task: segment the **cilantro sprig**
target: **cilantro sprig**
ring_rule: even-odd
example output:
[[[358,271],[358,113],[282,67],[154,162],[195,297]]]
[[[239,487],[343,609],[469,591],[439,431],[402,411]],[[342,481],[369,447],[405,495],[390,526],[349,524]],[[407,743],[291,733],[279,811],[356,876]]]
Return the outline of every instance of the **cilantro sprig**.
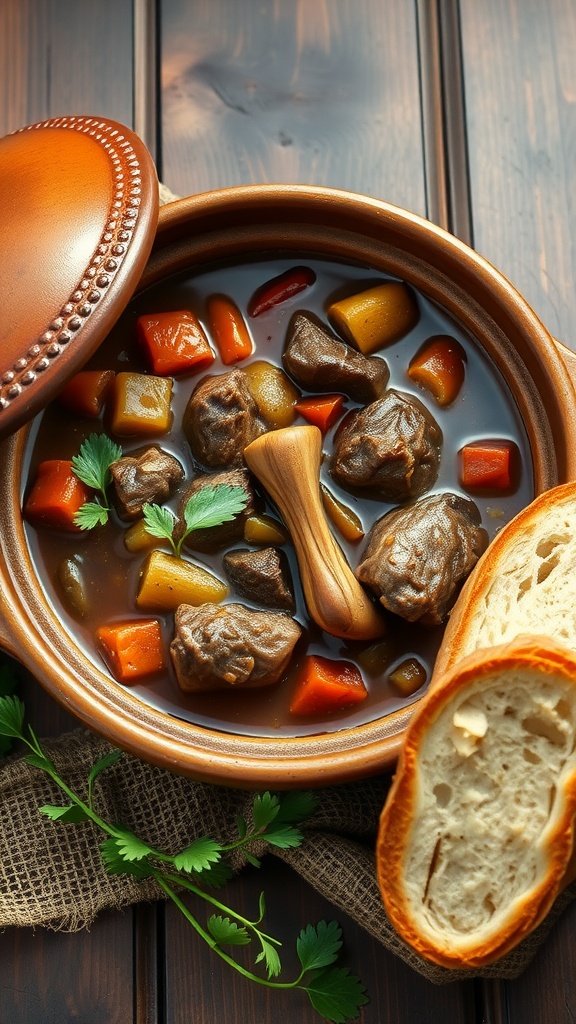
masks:
[[[107,491],[112,479],[110,466],[122,456],[122,448],[105,434],[92,433],[82,444],[78,455],[71,458],[72,470],[81,481],[99,493],[104,503],[100,499],[90,502],[85,502],[74,516],[74,521],[82,530],[89,530],[98,525],[104,525],[108,520],[111,509],[108,504]]]
[[[155,537],[168,540],[175,555],[180,558],[182,545],[192,531],[217,526],[234,519],[246,506],[248,498],[243,487],[224,484],[218,484],[214,486],[204,486],[190,496],[184,509],[185,530],[177,541],[174,540],[174,532],[177,520],[173,512],[168,508],[155,504],[148,503],[143,506],[143,515],[146,531]]]
[[[369,1002],[362,982],[346,968],[334,966],[342,949],[342,932],[337,922],[320,922],[302,929],[295,945],[301,971],[290,981],[281,981],[280,941],[261,928],[266,909],[264,894],[260,896],[257,916],[251,920],[226,906],[209,890],[218,888],[233,876],[226,855],[241,848],[250,864],[259,866],[260,862],[251,849],[255,841],[285,849],[299,846],[304,836],[298,826],[314,811],[313,795],[305,792],[288,793],[280,797],[267,792],[255,796],[249,821],[240,816],[237,822],[238,837],[226,844],[209,837],[198,837],[177,855],[170,855],[151,846],[122,825],[111,824],[99,815],[94,805],[94,784],[99,775],[123,757],[121,751],[115,749],[94,763],[88,774],[86,798],[75,793],[60,775],[54,763],[45,753],[31,726],[25,726],[25,706],[15,694],[0,697],[0,737],[24,743],[30,751],[25,760],[48,775],[68,800],[62,805],[42,805],[39,811],[53,821],[64,824],[93,823],[105,834],[100,850],[105,868],[110,874],[128,874],[139,880],[153,878],[198,934],[219,957],[248,980],[271,988],[304,991],[316,1011],[328,1021],[339,1024],[358,1019],[360,1007]],[[253,965],[263,964],[265,977],[241,965],[228,950],[250,945],[253,941],[258,949]],[[207,903],[212,911],[204,925],[194,916],[178,894],[183,890],[193,893]]]

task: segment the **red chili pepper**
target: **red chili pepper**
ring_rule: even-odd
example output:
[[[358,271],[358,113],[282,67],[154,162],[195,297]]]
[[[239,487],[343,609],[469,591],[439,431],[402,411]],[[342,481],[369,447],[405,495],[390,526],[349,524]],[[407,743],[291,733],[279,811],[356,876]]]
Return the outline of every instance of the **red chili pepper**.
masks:
[[[257,317],[277,305],[292,297],[316,282],[316,273],[311,269],[304,266],[298,266],[288,270],[259,287],[253,295],[248,304],[248,314],[252,317]]]

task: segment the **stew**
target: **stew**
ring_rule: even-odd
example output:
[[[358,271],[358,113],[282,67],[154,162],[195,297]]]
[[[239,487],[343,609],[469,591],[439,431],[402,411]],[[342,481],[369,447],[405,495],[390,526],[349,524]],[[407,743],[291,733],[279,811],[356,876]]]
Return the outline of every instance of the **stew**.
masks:
[[[41,582],[67,629],[94,662],[153,706],[198,724],[254,735],[302,735],[339,729],[378,718],[416,699],[427,685],[445,619],[463,581],[494,532],[533,498],[530,449],[516,405],[498,371],[461,326],[415,289],[369,269],[299,255],[210,267],[199,273],[178,275],[136,296],[88,366],[36,420],[31,433],[29,471],[23,497],[28,540]],[[322,438],[321,501],[331,529],[359,585],[379,612],[380,633],[359,641],[320,630],[308,613],[293,545],[278,510],[244,460],[244,449],[268,431],[301,426],[318,431]],[[90,490],[95,526],[80,531],[75,517],[87,490],[71,469],[91,435],[110,438],[113,454],[105,491]],[[48,484],[46,465],[52,462],[69,485],[65,503]],[[231,512],[223,522],[209,520],[213,500]],[[39,480],[46,494],[43,516],[37,514]]]

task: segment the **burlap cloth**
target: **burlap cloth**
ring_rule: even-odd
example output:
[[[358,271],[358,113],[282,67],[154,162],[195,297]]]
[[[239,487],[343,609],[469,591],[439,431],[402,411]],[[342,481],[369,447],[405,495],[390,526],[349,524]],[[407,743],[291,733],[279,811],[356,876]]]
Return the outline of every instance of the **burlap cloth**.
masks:
[[[0,767],[0,926],[38,926],[72,931],[89,926],[102,909],[124,908],[140,901],[157,899],[163,895],[152,881],[139,882],[131,876],[107,875],[100,856],[101,833],[92,823],[77,825],[52,822],[38,812],[41,804],[67,802],[60,791],[42,771],[27,764],[22,758],[10,757]],[[305,841],[294,850],[270,850],[270,854],[284,860],[332,904],[355,920],[383,945],[432,982],[439,983],[477,976],[510,979],[518,976],[530,962],[556,919],[576,894],[576,884],[562,892],[544,923],[508,956],[483,971],[464,970],[456,972],[425,963],[397,937],[386,916],[376,884],[373,845],[379,817],[390,779],[382,777],[363,782],[316,791],[316,814],[303,826]],[[106,821],[124,824],[151,845],[174,855],[196,838],[207,835],[226,843],[236,837],[237,814],[249,817],[253,794],[194,782],[125,755],[97,779],[94,792],[96,809]],[[107,742],[81,728],[42,744],[69,785],[78,793],[86,794],[86,779],[93,763],[111,749]],[[161,203],[178,198],[161,185]],[[239,872],[247,861],[238,853],[232,865]]]
[[[67,800],[45,773],[13,755],[0,769],[0,926],[39,926],[72,931],[85,927],[105,908],[119,908],[163,896],[151,881],[139,882],[130,876],[107,875],[98,850],[104,836],[93,824],[64,824],[50,821],[37,810],[44,803],[63,804]],[[545,923],[499,963],[480,972],[468,970],[455,972],[425,963],[400,941],[386,918],[376,883],[372,846],[389,779],[382,776],[368,781],[316,791],[316,812],[303,827],[305,842],[294,850],[269,850],[286,862],[337,908],[347,913],[382,944],[435,984],[473,976],[515,978],[529,963],[556,918],[576,893],[571,888],[562,893]],[[207,834],[225,843],[235,838],[237,814],[249,815],[253,794],[191,781],[126,755],[96,779],[95,808],[105,820],[123,824],[156,848],[175,854],[196,838]],[[62,776],[75,791],[85,795],[87,776],[93,763],[111,749],[106,741],[80,728],[43,744]],[[242,854],[235,854],[234,871],[240,871],[245,863]]]

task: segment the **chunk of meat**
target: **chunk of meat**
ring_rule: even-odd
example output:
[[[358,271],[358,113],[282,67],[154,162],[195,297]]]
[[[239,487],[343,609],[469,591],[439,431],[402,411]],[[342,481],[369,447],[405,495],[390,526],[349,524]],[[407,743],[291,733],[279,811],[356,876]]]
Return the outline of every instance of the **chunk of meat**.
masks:
[[[315,392],[341,392],[355,401],[363,403],[371,402],[384,393],[389,379],[389,370],[387,364],[382,358],[373,356],[367,357],[350,347],[308,314],[298,313],[293,317],[289,326],[287,344],[282,358],[285,368],[299,385]]]
[[[247,499],[244,509],[231,520],[216,526],[193,530],[184,541],[184,545],[193,550],[213,553],[227,545],[243,538],[246,520],[259,512],[262,503],[257,497],[252,484],[252,476],[246,468],[212,473],[200,474],[193,479],[184,491],[179,505],[174,538],[177,543],[185,530],[184,509],[190,497],[206,486],[213,488],[219,485],[225,485],[242,488]]]
[[[417,398],[409,394],[390,389],[383,397],[346,417],[336,434],[330,472],[338,483],[347,488],[371,489],[385,500],[396,502],[418,497],[433,485],[438,474],[442,436],[440,428],[431,414]]]
[[[157,446],[151,446],[127,456],[123,456],[110,466],[115,495],[115,502],[120,518],[126,521],[137,520],[142,514],[143,505],[147,503],[163,503],[169,498],[183,478],[184,471],[179,461],[173,456]]]
[[[243,466],[243,450],[252,441],[266,431],[267,427],[248,388],[245,375],[241,369],[237,368],[224,373],[203,378],[194,389],[184,412],[183,429],[194,457],[199,464],[211,468]]]
[[[256,550],[238,549],[228,552],[223,559],[223,565],[227,577],[241,597],[267,608],[278,608],[294,612],[295,605],[290,571],[286,555],[272,546]]]
[[[278,682],[287,668],[295,645],[301,634],[301,628],[288,614],[281,612],[256,611],[241,604],[217,605],[209,603],[200,606],[180,605],[175,612],[175,636],[171,644],[170,652],[179,686],[185,693],[211,690],[265,687]]]
[[[462,584],[487,546],[488,536],[481,526],[480,514],[474,502],[457,494],[446,492],[425,497],[409,506],[393,510],[377,521],[371,529],[363,559],[356,572],[357,578],[373,590],[385,608],[408,621],[419,621],[426,625],[438,625],[445,619]]]

